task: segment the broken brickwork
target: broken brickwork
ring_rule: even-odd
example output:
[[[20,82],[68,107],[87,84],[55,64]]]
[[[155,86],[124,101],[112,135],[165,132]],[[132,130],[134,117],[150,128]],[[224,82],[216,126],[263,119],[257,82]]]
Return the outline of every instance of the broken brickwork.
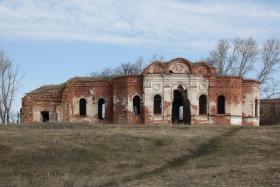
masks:
[[[123,76],[112,78],[103,78],[81,77],[74,78],[61,85],[48,86],[44,86],[29,93],[22,99],[22,119],[23,123],[36,122],[55,121],[86,122],[98,124],[118,123],[119,124],[173,124],[222,124],[245,125],[259,125],[259,82],[252,80],[245,80],[241,77],[229,76],[218,76],[216,72],[215,68],[204,62],[193,63],[183,58],[179,58],[166,62],[155,61],[145,68],[141,75],[129,76]],[[204,108],[204,112],[200,115],[200,107]]]

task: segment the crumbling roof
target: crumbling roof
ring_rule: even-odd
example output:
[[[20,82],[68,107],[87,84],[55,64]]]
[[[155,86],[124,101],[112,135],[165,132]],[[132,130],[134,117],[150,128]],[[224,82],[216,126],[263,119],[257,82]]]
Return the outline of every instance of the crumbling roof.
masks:
[[[70,82],[83,81],[99,81],[106,80],[110,80],[113,78],[107,77],[109,78],[105,77],[75,77],[70,79],[66,82]]]
[[[62,92],[65,87],[65,84],[60,84],[58,85],[46,85],[34,90],[28,93],[34,94],[35,93],[58,93]]]
[[[259,81],[252,79],[245,79],[242,81],[247,82],[258,83],[259,85]]]
[[[263,103],[270,103],[274,104],[278,103],[279,105],[280,101],[280,98],[274,98],[270,99],[261,99],[260,101]]]
[[[43,94],[52,93],[61,93],[65,87],[67,83],[72,82],[89,81],[98,81],[107,80],[111,80],[112,78],[94,77],[75,77],[70,79],[66,82],[66,83],[54,85],[45,85],[30,92],[27,94],[36,94],[45,93]]]

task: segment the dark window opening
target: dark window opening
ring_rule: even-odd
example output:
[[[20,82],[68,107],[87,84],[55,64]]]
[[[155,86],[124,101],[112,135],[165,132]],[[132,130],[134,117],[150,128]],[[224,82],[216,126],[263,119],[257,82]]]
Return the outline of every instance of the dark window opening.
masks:
[[[162,107],[161,106],[162,100],[160,95],[155,95],[154,98],[154,114],[161,114],[161,109]]]
[[[98,117],[101,121],[102,120],[105,118],[105,100],[102,98],[101,97],[98,101]]]
[[[207,114],[207,97],[205,95],[201,95],[199,98],[199,114],[203,114],[201,115],[206,114]]]
[[[45,122],[49,122],[49,112],[45,111],[42,111],[41,114],[41,121],[45,123]]]
[[[255,117],[258,117],[258,107],[259,109],[258,104],[258,100],[256,98],[255,103]]]
[[[219,96],[217,100],[218,106],[218,112],[217,110],[218,114],[225,114],[225,97],[223,96]]]
[[[133,101],[133,111],[135,115],[140,115],[141,111],[140,110],[140,102],[141,100],[139,96],[134,96]]]
[[[87,106],[86,101],[83,97],[81,100],[80,98],[79,105],[79,112],[80,116],[86,116],[87,115],[86,108],[86,104]]]

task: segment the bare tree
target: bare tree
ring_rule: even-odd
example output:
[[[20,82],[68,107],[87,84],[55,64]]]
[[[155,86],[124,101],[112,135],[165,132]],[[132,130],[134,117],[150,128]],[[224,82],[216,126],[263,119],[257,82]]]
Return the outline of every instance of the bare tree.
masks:
[[[260,85],[263,87],[261,89],[263,98],[266,99],[270,99],[276,96],[279,96],[280,94],[280,85],[279,81],[276,81],[272,79],[269,83],[264,84]]]
[[[136,75],[140,75],[143,71],[145,67],[145,63],[146,64],[143,58],[142,57],[138,57],[134,62],[129,62],[120,64],[117,68],[114,69],[109,67],[110,68],[106,68],[100,72],[92,72],[90,75],[93,77],[104,77],[106,78],[115,76],[119,76]],[[150,61],[158,60],[162,60],[163,58],[163,56],[153,55]]]
[[[237,38],[233,40],[223,39],[219,40],[218,44],[215,50],[211,52],[209,57],[208,60],[212,65],[218,69],[218,73],[222,75],[229,75],[244,76],[248,74],[252,69],[253,67],[253,63],[256,59],[258,53],[257,52],[257,46],[256,41],[251,38],[245,39],[243,39]]]
[[[22,78],[19,68],[14,66],[12,60],[7,56],[3,50],[0,50],[0,102],[0,115],[2,124],[6,124],[10,123],[10,118],[13,101],[14,101],[16,93],[19,87],[19,84]]]
[[[123,63],[116,69],[116,73],[119,75],[125,75],[123,76],[132,75],[136,74],[137,69],[136,65],[128,62],[129,63]]]
[[[256,79],[260,82],[262,91],[262,95],[266,98],[270,98],[280,94],[280,85],[279,81],[275,80],[274,74],[279,67],[280,61],[280,40],[272,39],[265,41],[260,49],[258,49],[258,46],[255,40],[251,38],[245,39],[237,38],[233,40],[223,39],[219,40],[218,44],[215,50],[210,52],[210,54],[207,59],[213,66],[217,68],[219,74],[223,75],[227,75],[246,76],[253,73],[257,74]],[[256,69],[253,68],[255,64]]]
[[[134,64],[135,66],[135,74],[141,74],[143,72],[145,65],[144,59],[142,57],[138,57],[140,58],[137,58]]]
[[[264,42],[261,49],[261,59],[260,64],[261,62],[261,68],[258,73],[257,75],[257,79],[260,83],[262,85],[262,89],[263,97],[268,99],[280,95],[280,85],[279,80],[277,81],[275,77],[276,77],[275,73],[279,70],[280,60],[280,40],[272,39],[271,39]],[[272,76],[275,75],[274,77]]]
[[[235,75],[240,76],[244,76],[248,74],[249,72],[253,70],[253,61],[254,63],[256,59],[258,54],[257,45],[255,40],[251,38],[246,39],[242,39],[238,38],[234,40],[233,52],[232,53],[231,58],[230,58],[234,66],[233,73]]]
[[[280,41],[275,39],[270,39],[272,40],[267,40],[263,45],[261,51],[261,64],[262,66],[257,76],[257,80],[262,84],[266,82],[270,79],[271,79],[271,74],[275,72],[277,68],[275,68],[276,66],[280,64]]]
[[[106,68],[100,72],[92,72],[91,75],[93,77],[99,77],[108,78],[113,76],[114,74],[114,69],[110,67],[108,67]]]
[[[210,52],[210,56],[208,59],[209,63],[216,67],[218,71],[219,74],[224,75],[228,75],[229,72],[232,67],[232,63],[234,63],[228,58],[229,54],[230,44],[229,40],[225,39],[220,39],[222,40],[219,40],[216,50]]]

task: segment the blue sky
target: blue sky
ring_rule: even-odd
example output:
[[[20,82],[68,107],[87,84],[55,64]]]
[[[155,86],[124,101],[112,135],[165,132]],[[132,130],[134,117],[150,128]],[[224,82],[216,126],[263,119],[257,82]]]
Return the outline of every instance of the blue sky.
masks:
[[[4,49],[10,57],[12,57],[15,63],[20,65],[25,75],[16,103],[17,109],[20,105],[20,98],[26,93],[42,85],[61,83],[74,76],[85,76],[92,72],[109,66],[114,67],[123,62],[132,61],[141,56],[148,60],[154,54],[163,55],[166,60],[177,57],[184,57],[194,61],[206,56],[220,38],[253,37],[259,42],[269,38],[280,38],[280,1],[266,0],[236,1],[206,0],[191,1],[183,0],[97,0],[0,0],[0,48]]]

